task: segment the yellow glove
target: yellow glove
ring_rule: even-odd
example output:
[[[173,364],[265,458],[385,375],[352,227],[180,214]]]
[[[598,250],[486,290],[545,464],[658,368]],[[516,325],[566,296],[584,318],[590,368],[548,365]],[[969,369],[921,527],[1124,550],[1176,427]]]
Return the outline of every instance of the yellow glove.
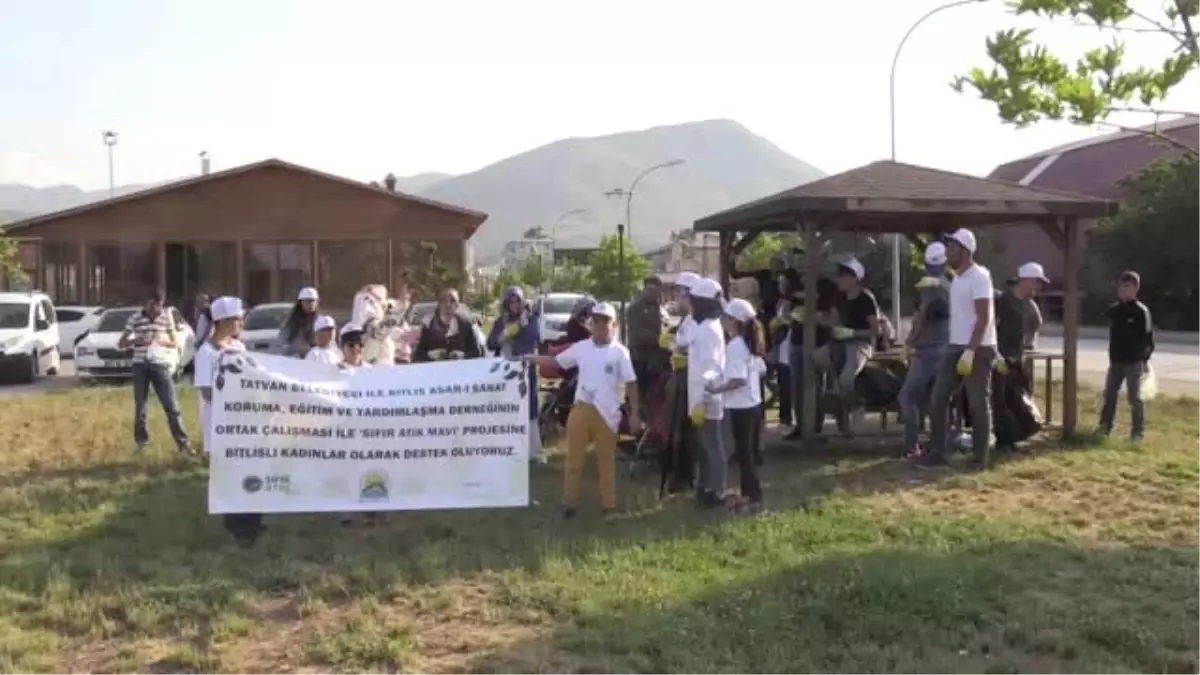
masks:
[[[521,328],[520,324],[514,323],[510,323],[504,330],[503,334],[505,338],[515,338],[519,332]]]
[[[780,329],[783,325],[783,320],[779,317],[775,317],[769,322],[769,326],[770,330],[774,331]]]
[[[994,366],[996,372],[1002,375],[1006,375],[1010,372],[1010,368],[1007,360],[1002,357],[997,359]]]
[[[703,426],[705,419],[705,413],[702,405],[698,405],[690,412],[690,419],[694,427],[699,427]]]
[[[854,335],[854,330],[844,326],[837,326],[832,328],[831,332],[834,339],[839,340],[846,340],[852,338]]]
[[[918,281],[915,286],[919,289],[923,289],[935,287],[939,285],[939,280],[935,277],[929,276],[925,276]]]
[[[905,362],[911,362],[914,352],[914,350],[912,346],[908,344],[904,344],[902,347],[902,357]]]
[[[973,349],[967,349],[963,351],[956,364],[956,372],[963,377],[969,376],[973,370],[975,355]]]
[[[671,365],[673,370],[684,370],[687,366],[687,356],[683,354],[672,354],[670,358]]]
[[[795,307],[790,311],[790,316],[793,321],[799,322],[803,322],[806,316],[804,307]]]
[[[454,350],[456,351],[450,351],[448,355],[450,359],[455,360],[459,360],[465,358],[465,352]]]
[[[443,360],[446,355],[446,350],[442,349],[429,350],[428,355],[431,360]]]
[[[666,349],[670,349],[674,341],[674,337],[669,333],[662,333],[659,338],[658,343],[661,348]]]

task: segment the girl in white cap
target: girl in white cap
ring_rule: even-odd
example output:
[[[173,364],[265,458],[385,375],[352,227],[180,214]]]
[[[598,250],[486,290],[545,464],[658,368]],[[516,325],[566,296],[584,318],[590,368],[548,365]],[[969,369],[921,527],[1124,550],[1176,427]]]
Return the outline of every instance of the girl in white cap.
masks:
[[[762,492],[757,470],[763,421],[761,379],[766,372],[765,355],[765,335],[752,304],[744,299],[733,299],[727,305],[721,320],[723,329],[730,339],[726,347],[724,369],[720,381],[713,381],[708,387],[709,393],[722,395],[734,442],[734,453],[739,465],[741,492],[748,511],[756,513],[762,510]]]
[[[702,279],[693,285],[690,293],[692,308],[696,326],[690,337],[688,345],[687,396],[689,415],[693,427],[698,430],[704,456],[701,465],[701,490],[697,496],[701,506],[707,508],[723,505],[728,461],[724,448],[724,436],[722,425],[724,414],[722,394],[709,391],[709,386],[720,378],[725,364],[725,338],[720,325],[722,288],[712,279]]]
[[[314,324],[317,317],[319,298],[317,290],[312,287],[304,287],[298,294],[296,302],[288,319],[280,330],[274,351],[280,355],[298,358],[304,358],[314,343]]]
[[[306,353],[305,360],[314,361],[336,366],[343,361],[343,355],[335,343],[334,337],[337,323],[328,315],[319,315],[314,322],[314,346]]]
[[[196,352],[194,362],[194,383],[199,396],[199,416],[205,454],[211,449],[210,428],[212,385],[216,375],[219,358],[222,352],[247,350],[238,337],[242,329],[242,321],[244,314],[242,302],[238,297],[224,296],[213,300],[209,308],[213,323],[208,340],[204,342]]]

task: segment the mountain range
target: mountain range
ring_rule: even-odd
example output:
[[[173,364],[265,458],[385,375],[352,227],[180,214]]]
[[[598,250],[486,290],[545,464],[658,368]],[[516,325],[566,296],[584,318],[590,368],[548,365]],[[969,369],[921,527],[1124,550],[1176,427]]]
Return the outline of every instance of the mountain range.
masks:
[[[519,239],[524,231],[537,226],[552,232],[559,247],[594,245],[603,234],[614,232],[616,223],[625,220],[625,200],[604,195],[617,189],[628,190],[635,177],[646,168],[679,159],[682,163],[647,175],[636,187],[629,230],[634,243],[642,249],[665,243],[672,231],[686,229],[699,217],[819,178],[825,173],[788,153],[734,121],[725,119],[701,121],[595,137],[565,139],[526,151],[463,175],[425,173],[397,178],[397,190],[487,212],[490,216],[472,239],[478,261],[493,261],[508,240]],[[18,184],[0,184],[0,219],[54,211],[105,198],[108,190],[86,191],[74,186],[35,188]],[[116,194],[127,194],[149,185],[119,186]],[[553,227],[560,214],[581,210]]]

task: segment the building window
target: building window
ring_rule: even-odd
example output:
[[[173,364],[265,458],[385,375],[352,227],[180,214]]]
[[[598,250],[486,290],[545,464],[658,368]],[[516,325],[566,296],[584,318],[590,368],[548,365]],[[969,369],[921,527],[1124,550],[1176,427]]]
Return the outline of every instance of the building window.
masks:
[[[237,294],[237,244],[232,242],[203,242],[189,243],[169,242],[164,244],[165,266],[165,289],[169,302],[191,317],[194,310],[194,300],[197,293],[206,293],[213,297]]]
[[[156,285],[157,275],[154,245],[149,243],[96,243],[87,245],[86,259],[88,298],[91,303],[107,305],[138,304],[144,302]]]
[[[72,243],[43,243],[44,291],[53,298],[56,304],[76,304],[82,302],[79,268],[79,245]]]
[[[300,288],[313,283],[312,247],[310,243],[292,242],[260,242],[244,245],[244,263],[246,279],[245,290],[247,303],[253,305],[268,302],[293,301]]]
[[[320,241],[317,246],[320,260],[318,285],[322,299],[322,304],[330,308],[351,309],[354,294],[364,286],[371,284],[382,284],[388,287],[389,293],[394,293],[395,289],[389,280],[388,259],[388,241],[368,240],[364,241]]]

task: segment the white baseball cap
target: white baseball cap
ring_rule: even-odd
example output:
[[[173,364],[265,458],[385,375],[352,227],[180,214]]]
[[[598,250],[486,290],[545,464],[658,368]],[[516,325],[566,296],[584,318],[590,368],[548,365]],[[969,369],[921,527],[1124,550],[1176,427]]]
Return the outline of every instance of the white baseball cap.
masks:
[[[927,265],[943,265],[947,263],[946,249],[943,243],[934,241],[926,247],[924,254],[924,260]]]
[[[244,314],[244,309],[242,301],[239,298],[231,296],[223,296],[217,298],[210,303],[210,313],[214,322],[233,318],[241,318]]]
[[[318,332],[326,330],[336,330],[336,323],[334,319],[327,315],[319,315],[314,322],[314,331]]]
[[[343,325],[338,336],[343,338],[351,334],[361,334],[364,330],[356,324],[349,322]]]
[[[974,234],[969,230],[965,228],[960,228],[948,236],[947,238],[961,245],[969,252],[973,254],[977,251],[977,242]]]
[[[865,277],[865,268],[857,258],[852,256],[846,260],[838,263],[838,268],[848,270],[853,274],[857,280],[862,281]]]
[[[726,314],[740,322],[745,322],[753,319],[756,315],[755,309],[749,301],[739,298],[735,298],[727,303],[724,310]]]
[[[1041,264],[1034,262],[1027,262],[1019,267],[1017,275],[1019,279],[1036,279],[1049,284],[1049,280],[1046,275],[1044,268]]]
[[[700,281],[701,277],[695,273],[686,271],[679,274],[676,284],[690,291],[696,282]]]
[[[602,302],[593,306],[590,312],[592,316],[602,316],[611,319],[615,319],[617,315],[616,310],[611,303]]]
[[[713,279],[705,278],[701,278],[691,286],[689,292],[692,296],[710,299],[716,299],[722,295],[722,289],[720,284]]]
[[[306,300],[319,300],[318,290],[313,287],[304,287],[298,292],[297,300],[301,301]]]

